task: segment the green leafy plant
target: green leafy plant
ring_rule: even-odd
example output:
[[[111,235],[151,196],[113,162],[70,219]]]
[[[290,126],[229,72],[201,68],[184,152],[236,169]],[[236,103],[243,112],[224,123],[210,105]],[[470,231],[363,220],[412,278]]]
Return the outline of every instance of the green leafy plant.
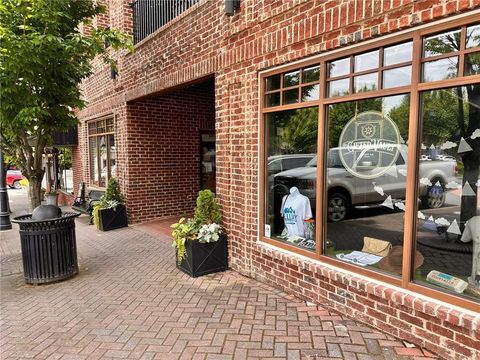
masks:
[[[186,220],[182,217],[179,222],[171,225],[173,241],[172,245],[177,249],[177,261],[179,265],[187,256],[185,245],[187,241],[198,241],[202,243],[217,242],[222,231],[220,224],[221,218],[221,213],[214,194],[209,190],[201,190],[197,198],[197,205],[194,218]]]
[[[116,201],[119,203],[124,203],[125,201],[118,182],[115,177],[111,177],[109,180],[106,191],[105,195],[103,197],[105,201]]]
[[[94,224],[99,228],[99,214],[100,210],[108,209],[112,209],[115,211],[120,204],[124,204],[124,197],[121,191],[118,181],[113,177],[111,177],[108,183],[105,195],[101,197],[100,201],[96,202],[93,207],[92,215]]]
[[[221,213],[214,194],[212,191],[207,189],[200,191],[197,200],[197,206],[195,210],[195,217],[200,223],[205,224],[216,223],[220,223],[221,219]]]
[[[173,245],[177,250],[177,263],[180,264],[186,256],[186,250],[185,245],[186,241],[196,240],[199,229],[199,223],[194,219],[188,219],[185,223],[185,218],[181,218],[178,223],[171,225],[172,231],[173,241]]]

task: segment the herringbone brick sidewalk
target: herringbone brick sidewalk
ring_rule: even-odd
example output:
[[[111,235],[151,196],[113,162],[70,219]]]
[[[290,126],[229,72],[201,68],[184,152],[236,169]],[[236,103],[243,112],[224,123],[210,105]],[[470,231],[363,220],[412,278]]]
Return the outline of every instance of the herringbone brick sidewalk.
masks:
[[[21,268],[19,256],[5,264],[13,270],[4,269],[0,282],[1,298],[0,341],[1,359],[115,359],[271,359],[425,359],[433,355],[416,348],[408,348],[400,341],[321,307],[308,304],[279,291],[230,271],[223,273],[192,279],[177,270],[174,263],[174,252],[167,237],[155,238],[132,227],[106,233],[102,233],[87,225],[85,216],[77,220],[77,231],[80,272],[75,278],[59,283],[40,286],[31,286],[24,283],[22,274],[14,270]]]

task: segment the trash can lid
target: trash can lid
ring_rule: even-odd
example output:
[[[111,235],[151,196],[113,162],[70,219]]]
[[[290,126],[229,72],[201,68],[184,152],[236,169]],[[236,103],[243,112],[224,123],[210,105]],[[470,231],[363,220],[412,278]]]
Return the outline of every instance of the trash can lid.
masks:
[[[62,216],[62,212],[60,208],[58,206],[52,205],[40,205],[33,210],[32,215],[32,220],[46,220],[51,219],[58,218]]]

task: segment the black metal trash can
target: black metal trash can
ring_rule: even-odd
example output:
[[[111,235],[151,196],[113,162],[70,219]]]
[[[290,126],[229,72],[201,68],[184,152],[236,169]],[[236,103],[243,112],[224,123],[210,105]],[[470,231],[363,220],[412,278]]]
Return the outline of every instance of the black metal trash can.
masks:
[[[78,269],[75,228],[75,217],[79,217],[80,213],[72,212],[64,212],[61,217],[47,220],[32,220],[32,214],[16,217],[11,221],[19,224],[20,228],[21,247],[25,281],[30,284],[37,284],[54,282],[66,279],[72,277],[78,273]]]

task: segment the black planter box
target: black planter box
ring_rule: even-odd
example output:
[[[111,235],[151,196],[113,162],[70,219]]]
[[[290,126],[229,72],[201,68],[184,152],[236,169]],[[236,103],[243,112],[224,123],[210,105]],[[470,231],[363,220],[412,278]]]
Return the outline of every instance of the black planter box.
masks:
[[[99,210],[99,221],[98,228],[103,231],[107,231],[124,227],[128,226],[126,207],[123,205],[118,205],[115,210],[113,209],[103,209]]]
[[[196,277],[216,272],[226,271],[228,267],[227,258],[228,258],[227,251],[227,236],[221,233],[219,241],[212,243],[200,243],[197,241],[190,241],[186,242],[186,257],[179,265],[177,261],[177,268],[192,277]]]

